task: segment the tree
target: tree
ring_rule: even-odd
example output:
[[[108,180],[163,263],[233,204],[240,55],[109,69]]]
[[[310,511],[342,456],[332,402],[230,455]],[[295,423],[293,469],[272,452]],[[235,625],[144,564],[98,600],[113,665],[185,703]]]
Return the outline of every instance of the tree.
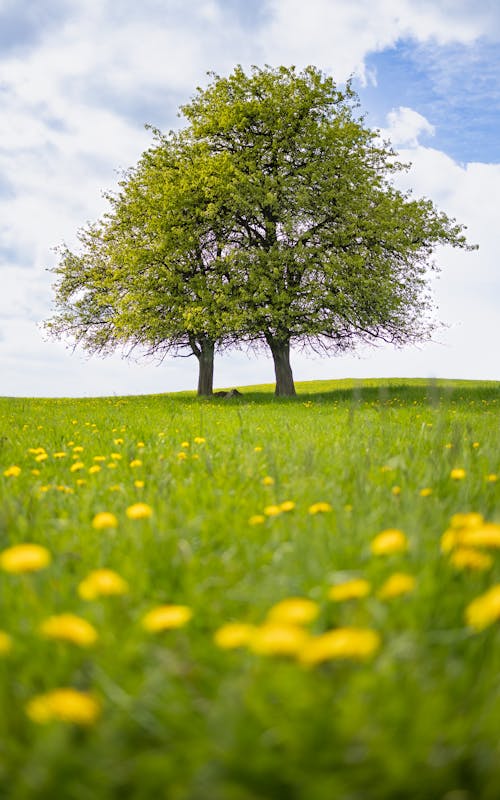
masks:
[[[231,220],[231,280],[240,313],[240,337],[253,344],[265,342],[272,352],[276,376],[276,395],[293,395],[295,391],[290,361],[291,344],[338,352],[381,340],[399,345],[428,338],[434,326],[428,315],[431,306],[427,286],[428,269],[437,269],[430,259],[437,244],[469,249],[460,225],[436,209],[429,200],[417,200],[393,187],[393,177],[404,168],[391,148],[355,114],[359,102],[349,83],[343,91],[313,66],[299,73],[293,68],[253,68],[248,76],[240,66],[226,79],[212,73],[212,82],[181,109],[189,122],[192,140],[204,143],[208,156],[207,173],[223,154],[227,160],[223,181],[213,172],[209,189],[220,213]],[[222,195],[231,199],[230,209],[221,202]]]
[[[203,145],[189,142],[186,136],[155,132],[155,143],[141,158],[137,166],[126,173],[116,194],[107,194],[111,209],[102,219],[79,232],[80,252],[74,253],[65,245],[59,249],[59,262],[53,271],[58,277],[55,287],[56,314],[44,324],[51,336],[68,338],[93,353],[106,354],[122,346],[128,356],[138,347],[147,354],[163,357],[167,353],[196,356],[199,364],[198,395],[212,395],[214,352],[229,343],[231,336],[231,305],[224,296],[231,291],[225,262],[227,233],[213,198],[206,198],[210,181],[205,175],[206,166],[223,178],[225,156],[210,156]],[[220,199],[224,201],[224,193],[219,191]]]

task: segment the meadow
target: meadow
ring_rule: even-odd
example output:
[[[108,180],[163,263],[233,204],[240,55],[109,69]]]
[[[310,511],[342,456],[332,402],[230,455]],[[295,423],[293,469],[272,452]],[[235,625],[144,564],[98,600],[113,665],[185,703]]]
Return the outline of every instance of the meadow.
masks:
[[[101,399],[0,399],[0,797],[12,799],[110,800],[116,798],[190,800],[498,800],[500,789],[500,383],[467,381],[372,380],[299,383],[297,398],[275,399],[270,387],[248,387],[238,399],[198,399],[188,393]]]

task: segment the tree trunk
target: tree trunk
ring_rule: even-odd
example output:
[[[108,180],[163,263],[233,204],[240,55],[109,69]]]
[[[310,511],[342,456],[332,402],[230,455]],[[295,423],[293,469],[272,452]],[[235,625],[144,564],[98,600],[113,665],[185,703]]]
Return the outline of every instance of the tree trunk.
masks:
[[[271,339],[268,343],[272,353],[274,364],[276,380],[275,396],[296,396],[293,375],[290,363],[290,346],[289,342],[279,342]]]
[[[197,392],[198,396],[211,396],[213,393],[214,356],[214,346],[213,342],[204,341],[199,350],[196,354],[198,359],[199,367],[199,375]]]

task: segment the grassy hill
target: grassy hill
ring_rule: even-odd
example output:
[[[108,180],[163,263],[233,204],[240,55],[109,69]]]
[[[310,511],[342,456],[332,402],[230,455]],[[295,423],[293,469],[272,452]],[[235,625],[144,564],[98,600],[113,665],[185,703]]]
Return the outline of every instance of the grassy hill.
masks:
[[[500,572],[500,382],[393,380],[299,382],[297,399],[275,399],[271,386],[240,387],[242,398],[201,400],[188,393],[99,399],[0,399],[0,796],[16,798],[172,798],[176,800],[300,800],[430,798],[497,800],[500,775],[498,755]]]

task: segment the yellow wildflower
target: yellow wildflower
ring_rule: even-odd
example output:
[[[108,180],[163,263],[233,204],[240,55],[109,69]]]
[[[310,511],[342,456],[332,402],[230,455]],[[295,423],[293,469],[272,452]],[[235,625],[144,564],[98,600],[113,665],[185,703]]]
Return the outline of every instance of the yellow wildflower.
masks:
[[[180,446],[182,447],[180,448],[185,448],[185,449],[190,447],[190,443],[187,441],[183,441]]]
[[[295,507],[295,502],[291,501],[284,501],[279,506],[282,512],[287,512],[292,511]]]
[[[308,510],[310,514],[315,515],[319,513],[326,513],[332,511],[332,506],[327,502],[318,502],[309,506]]]
[[[393,495],[394,496],[399,496],[401,493],[401,487],[396,485],[392,487],[391,492]]]
[[[262,655],[296,655],[304,646],[308,638],[308,634],[299,626],[288,624],[272,623],[270,622],[256,628],[249,642],[249,649],[253,652]]]
[[[429,487],[424,487],[419,491],[420,496],[425,497],[429,496],[433,493],[433,489]]]
[[[138,459],[134,459],[130,462],[129,466],[132,468],[136,468],[142,466],[143,463],[142,460]]]
[[[261,446],[255,446],[254,448],[254,452],[261,452],[263,449],[263,447]]]
[[[185,625],[192,617],[192,612],[189,607],[182,605],[163,605],[155,608],[148,612],[142,619],[142,624],[143,628],[150,632],[159,632],[165,630],[179,628]]]
[[[115,514],[108,512],[98,512],[94,517],[92,522],[92,526],[94,529],[99,530],[110,528],[114,528],[118,527],[118,520]]]
[[[270,486],[274,485],[275,481],[271,476],[266,476],[261,480],[262,485],[266,486]]]
[[[54,458],[59,459],[63,458],[67,456],[67,453],[62,451],[57,451],[59,452],[55,452],[53,455]]]
[[[106,457],[102,455],[98,455],[93,457],[93,461],[98,462],[102,462],[106,461]]]
[[[452,479],[457,481],[462,480],[466,477],[466,473],[465,469],[461,468],[455,468],[451,470],[450,475]]]
[[[454,551],[450,558],[451,565],[457,569],[486,570],[491,568],[493,564],[493,558],[488,554],[469,548],[460,547]]]
[[[137,488],[143,488],[145,484],[144,480],[135,480],[134,482],[134,486]]]
[[[68,613],[47,618],[40,626],[40,634],[46,638],[66,641],[82,647],[87,647],[93,645],[98,638],[96,629],[86,620],[73,614]]]
[[[77,479],[76,481],[76,485],[79,486],[85,486],[87,482],[85,479]]]
[[[12,640],[11,636],[4,631],[0,630],[0,656],[8,654],[12,648]]]
[[[347,627],[329,631],[317,637],[311,638],[300,651],[299,657],[301,662],[306,665],[313,665],[327,660],[342,659],[364,660],[373,656],[380,647],[381,642],[379,634],[371,629]]]
[[[48,459],[48,454],[44,452],[43,453],[39,453],[35,458],[36,463],[37,462],[41,462],[47,459]]]
[[[340,602],[353,599],[362,598],[368,595],[371,590],[371,584],[367,580],[359,578],[361,579],[352,579],[331,587],[328,593],[328,597],[335,602]]]
[[[101,467],[97,464],[93,464],[88,470],[88,473],[91,474],[95,474],[101,471]]]
[[[205,438],[200,436],[196,436],[195,438],[194,436],[194,443],[199,444],[205,443],[206,439]]]
[[[267,622],[288,625],[304,625],[313,621],[319,615],[319,608],[318,604],[308,598],[298,597],[291,597],[283,600],[274,605],[269,611],[267,615]]]
[[[23,543],[11,547],[5,550],[0,553],[0,568],[9,573],[18,573],[33,572],[41,570],[48,566],[51,561],[51,556],[49,551],[41,545],[28,543]]]
[[[466,621],[469,626],[479,631],[487,627],[500,619],[500,584],[496,584],[485,593],[479,596],[468,605],[465,612]]]
[[[486,481],[492,483],[496,482],[498,479],[498,475],[494,473],[491,473],[486,476]]]
[[[242,623],[229,623],[220,627],[214,634],[214,641],[217,646],[222,649],[234,649],[248,645],[256,630],[255,626]]]
[[[406,573],[395,573],[387,579],[378,592],[378,597],[381,599],[389,599],[409,593],[414,589],[416,581],[414,576]]]
[[[500,548],[500,524],[490,523],[484,523],[483,525],[462,531],[460,537],[460,543],[467,547],[471,547]]]
[[[6,477],[18,477],[21,473],[22,469],[17,465],[13,465],[5,470],[4,469],[3,475]]]
[[[265,516],[260,514],[256,514],[258,515],[252,515],[249,519],[248,521],[250,525],[254,526],[255,525],[261,524],[265,522]]]
[[[110,457],[113,461],[118,461],[122,459],[122,455],[119,453],[112,453],[111,452]]]
[[[187,459],[187,454],[183,451],[181,451],[177,453],[177,456],[178,460],[182,461]]]
[[[83,446],[76,446],[74,447],[73,448],[73,453],[77,454],[83,452],[84,449]]]
[[[129,588],[127,582],[118,574],[112,570],[108,569],[101,569],[90,572],[87,576],[78,586],[78,593],[83,600],[92,600],[102,596],[109,596],[122,595],[127,593]]]
[[[100,715],[100,706],[97,700],[89,694],[70,688],[59,688],[33,698],[26,706],[26,713],[33,722],[40,724],[46,724],[52,721],[61,721],[85,726],[93,724]]]
[[[76,461],[71,465],[70,470],[71,472],[75,472],[81,470],[85,468],[85,464],[84,463],[80,461]]]
[[[39,469],[32,469],[31,472],[31,474],[35,476],[39,476],[41,474]]]
[[[123,438],[117,438],[113,440],[113,441],[116,446],[122,445],[124,442]]]
[[[148,504],[144,503],[137,503],[133,504],[126,509],[126,514],[129,519],[136,520],[145,519],[150,518],[153,514],[153,509]]]
[[[372,553],[376,555],[384,555],[402,552],[406,551],[408,547],[407,539],[404,533],[398,529],[386,529],[380,533],[372,540],[371,547]]]
[[[276,516],[282,513],[282,508],[278,505],[269,505],[264,508],[264,514],[267,516]]]
[[[136,446],[137,446],[137,448],[141,449],[145,447],[145,443],[143,441],[139,441]]]

